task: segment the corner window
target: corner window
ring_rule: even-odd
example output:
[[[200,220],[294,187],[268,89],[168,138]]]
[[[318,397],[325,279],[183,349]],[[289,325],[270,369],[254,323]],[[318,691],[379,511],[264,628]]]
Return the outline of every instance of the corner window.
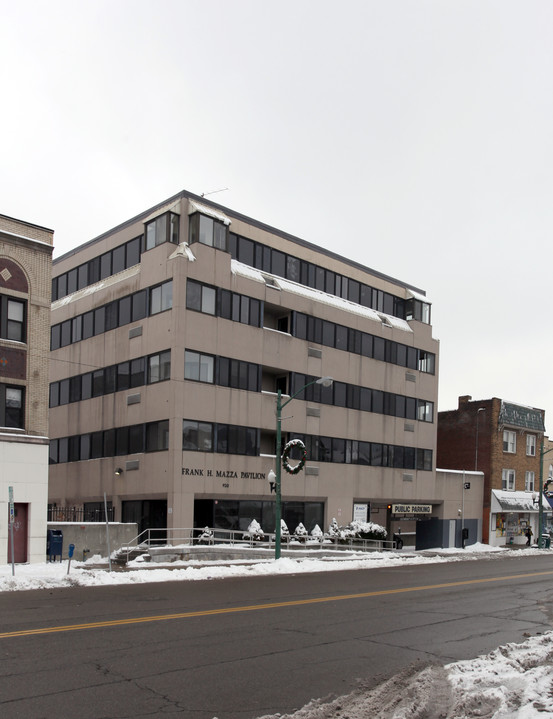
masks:
[[[417,419],[420,421],[433,422],[433,403],[429,401],[419,400],[417,402]]]
[[[164,420],[146,424],[146,452],[161,451],[168,450],[169,444],[169,420]]]
[[[418,367],[419,371],[427,373],[434,374],[435,372],[435,354],[426,351],[420,350],[419,355],[418,363]]]
[[[536,456],[536,435],[527,434],[526,439],[526,452],[527,456]]]
[[[215,315],[216,301],[216,289],[193,281],[188,279],[187,286],[187,308],[209,314]]]
[[[170,242],[177,245],[179,241],[179,216],[173,213],[165,213],[145,225],[145,249],[149,250],[157,246],[166,242]]]
[[[507,430],[504,430],[503,435],[503,452],[510,453],[516,453],[516,432]]]
[[[223,222],[199,213],[196,213],[190,217],[189,226],[189,243],[192,244],[196,242],[222,250],[227,251],[227,227]]]
[[[413,320],[422,322],[426,324],[430,324],[430,304],[416,299],[410,299],[405,302],[405,320]]]
[[[200,353],[187,350],[185,352],[185,379],[194,380],[209,383],[213,383],[214,379],[214,357],[210,355]]]
[[[148,383],[151,384],[170,379],[171,357],[171,352],[169,350],[158,354],[152,355],[148,358]]]
[[[183,440],[182,449],[188,451],[192,451],[213,452],[213,425],[209,423],[190,420],[183,420]]]
[[[169,281],[150,290],[150,315],[152,315],[168,310],[172,308],[172,281]]]

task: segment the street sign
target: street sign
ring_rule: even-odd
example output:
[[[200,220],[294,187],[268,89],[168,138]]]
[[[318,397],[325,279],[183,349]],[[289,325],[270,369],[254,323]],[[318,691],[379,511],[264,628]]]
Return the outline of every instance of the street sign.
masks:
[[[15,574],[15,560],[14,537],[14,526],[15,516],[14,509],[13,486],[8,486],[9,494],[9,533],[11,548],[11,553],[12,575],[13,577]]]
[[[13,525],[15,518],[14,511],[13,486],[9,486],[9,522]]]

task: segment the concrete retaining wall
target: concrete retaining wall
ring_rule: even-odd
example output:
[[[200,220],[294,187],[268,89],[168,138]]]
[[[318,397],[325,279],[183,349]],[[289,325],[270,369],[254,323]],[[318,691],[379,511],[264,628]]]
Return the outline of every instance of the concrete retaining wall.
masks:
[[[108,557],[108,542],[105,522],[86,522],[82,523],[66,522],[47,522],[47,528],[61,530],[63,534],[63,540],[62,559],[67,559],[69,545],[74,543],[75,547],[73,558],[75,560],[82,561],[84,551],[84,558],[89,558],[95,554]],[[137,537],[138,528],[136,523],[109,523],[109,537],[110,547],[112,552]],[[44,551],[46,560],[46,545]]]

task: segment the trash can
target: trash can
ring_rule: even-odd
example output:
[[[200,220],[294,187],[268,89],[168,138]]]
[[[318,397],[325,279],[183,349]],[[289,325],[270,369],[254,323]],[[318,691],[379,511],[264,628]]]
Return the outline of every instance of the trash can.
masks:
[[[63,534],[61,530],[57,529],[47,529],[47,553],[48,561],[56,561],[56,558],[59,554],[59,561],[62,562],[63,538]]]
[[[543,533],[540,538],[540,548],[544,548],[549,549],[551,545],[551,538],[549,534],[545,533]]]

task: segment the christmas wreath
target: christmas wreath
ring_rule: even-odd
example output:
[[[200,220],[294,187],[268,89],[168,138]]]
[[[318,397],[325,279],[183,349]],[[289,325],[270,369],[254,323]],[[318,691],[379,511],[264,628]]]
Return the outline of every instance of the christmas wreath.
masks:
[[[285,470],[288,474],[295,475],[299,473],[303,468],[305,464],[307,455],[306,449],[304,443],[299,439],[293,439],[286,444],[282,456],[282,464]],[[295,447],[299,447],[302,453],[302,455],[298,464],[294,466],[290,465],[289,460],[290,451]]]

